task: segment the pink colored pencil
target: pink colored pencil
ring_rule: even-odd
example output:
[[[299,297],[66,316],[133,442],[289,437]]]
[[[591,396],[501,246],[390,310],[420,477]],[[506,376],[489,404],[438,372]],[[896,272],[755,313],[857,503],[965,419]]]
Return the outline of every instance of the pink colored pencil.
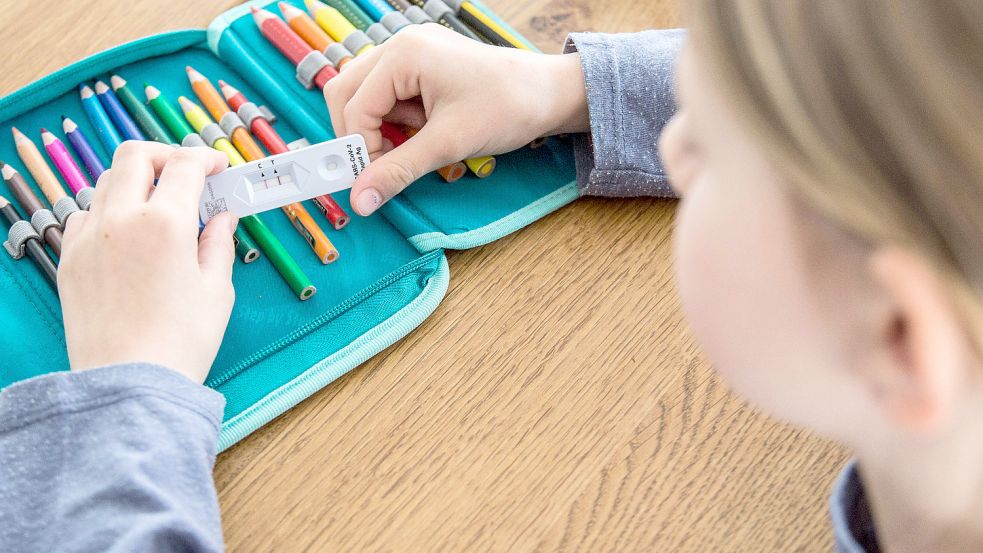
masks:
[[[62,176],[73,194],[77,194],[82,188],[91,187],[91,185],[80,169],[62,141],[52,133],[42,127],[41,132],[42,141],[46,151],[58,171]]]

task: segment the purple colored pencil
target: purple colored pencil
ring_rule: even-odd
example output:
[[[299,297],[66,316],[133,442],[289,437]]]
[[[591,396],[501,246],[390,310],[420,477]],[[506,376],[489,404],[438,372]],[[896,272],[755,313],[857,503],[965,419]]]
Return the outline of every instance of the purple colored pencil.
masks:
[[[106,170],[105,166],[85,134],[72,119],[62,116],[64,133],[76,154],[85,167],[93,182],[97,182],[100,175]]]
[[[118,98],[109,86],[101,81],[96,81],[95,86],[96,96],[109,116],[113,123],[120,132],[124,140],[136,140],[145,141],[146,139],[142,132],[127,112]]]

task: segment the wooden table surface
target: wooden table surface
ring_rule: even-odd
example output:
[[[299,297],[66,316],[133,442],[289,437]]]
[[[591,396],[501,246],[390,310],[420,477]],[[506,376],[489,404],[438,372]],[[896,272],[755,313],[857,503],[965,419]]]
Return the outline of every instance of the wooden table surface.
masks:
[[[672,280],[670,234],[676,205],[670,201],[584,199],[494,244],[449,255],[452,276],[448,295],[433,315],[413,333],[221,455],[215,473],[229,551],[829,551],[831,544],[826,508],[830,484],[848,456],[828,443],[769,420],[732,397],[699,352],[682,319]],[[6,52],[0,94],[5,94],[76,59],[137,37],[177,28],[202,27],[234,2],[92,0],[88,2],[4,0],[0,30]],[[679,25],[676,0],[486,0],[544,51],[557,52],[568,30],[630,31]]]

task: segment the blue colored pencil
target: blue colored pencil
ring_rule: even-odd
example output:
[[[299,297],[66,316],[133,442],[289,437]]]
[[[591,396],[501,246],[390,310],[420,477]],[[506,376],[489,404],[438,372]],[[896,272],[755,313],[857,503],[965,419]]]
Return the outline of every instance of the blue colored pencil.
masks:
[[[355,3],[371,17],[377,21],[379,21],[385,14],[395,10],[383,0],[355,0]]]
[[[138,140],[143,141],[147,140],[133,119],[129,115],[116,95],[109,86],[98,80],[95,84],[95,90],[96,96],[109,116],[113,123],[119,131],[124,140]]]
[[[99,177],[105,170],[105,166],[85,134],[72,119],[62,116],[63,124],[63,130],[71,146],[75,153],[82,162],[93,181],[97,182]]]
[[[90,122],[96,130],[97,136],[111,157],[116,149],[123,141],[92,89],[83,83],[80,87],[80,93],[81,103],[86,115]]]

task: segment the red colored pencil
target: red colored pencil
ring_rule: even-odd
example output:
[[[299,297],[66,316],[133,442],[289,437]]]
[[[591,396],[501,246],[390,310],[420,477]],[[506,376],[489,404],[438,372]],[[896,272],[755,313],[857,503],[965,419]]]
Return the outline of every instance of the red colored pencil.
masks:
[[[265,117],[256,117],[249,123],[251,132],[259,139],[271,154],[277,154],[289,151],[288,145]],[[350,217],[338,203],[330,195],[326,194],[314,198],[315,203],[336,230],[340,230],[350,221]],[[219,84],[223,95],[232,109],[238,111],[242,105],[246,104],[248,100],[242,92],[220,79]]]
[[[252,6],[251,10],[255,21],[264,37],[295,65],[299,64],[302,60],[314,50],[281,19],[271,12]],[[338,71],[328,63],[315,76],[313,80],[318,88],[322,89],[327,81],[338,75]]]

